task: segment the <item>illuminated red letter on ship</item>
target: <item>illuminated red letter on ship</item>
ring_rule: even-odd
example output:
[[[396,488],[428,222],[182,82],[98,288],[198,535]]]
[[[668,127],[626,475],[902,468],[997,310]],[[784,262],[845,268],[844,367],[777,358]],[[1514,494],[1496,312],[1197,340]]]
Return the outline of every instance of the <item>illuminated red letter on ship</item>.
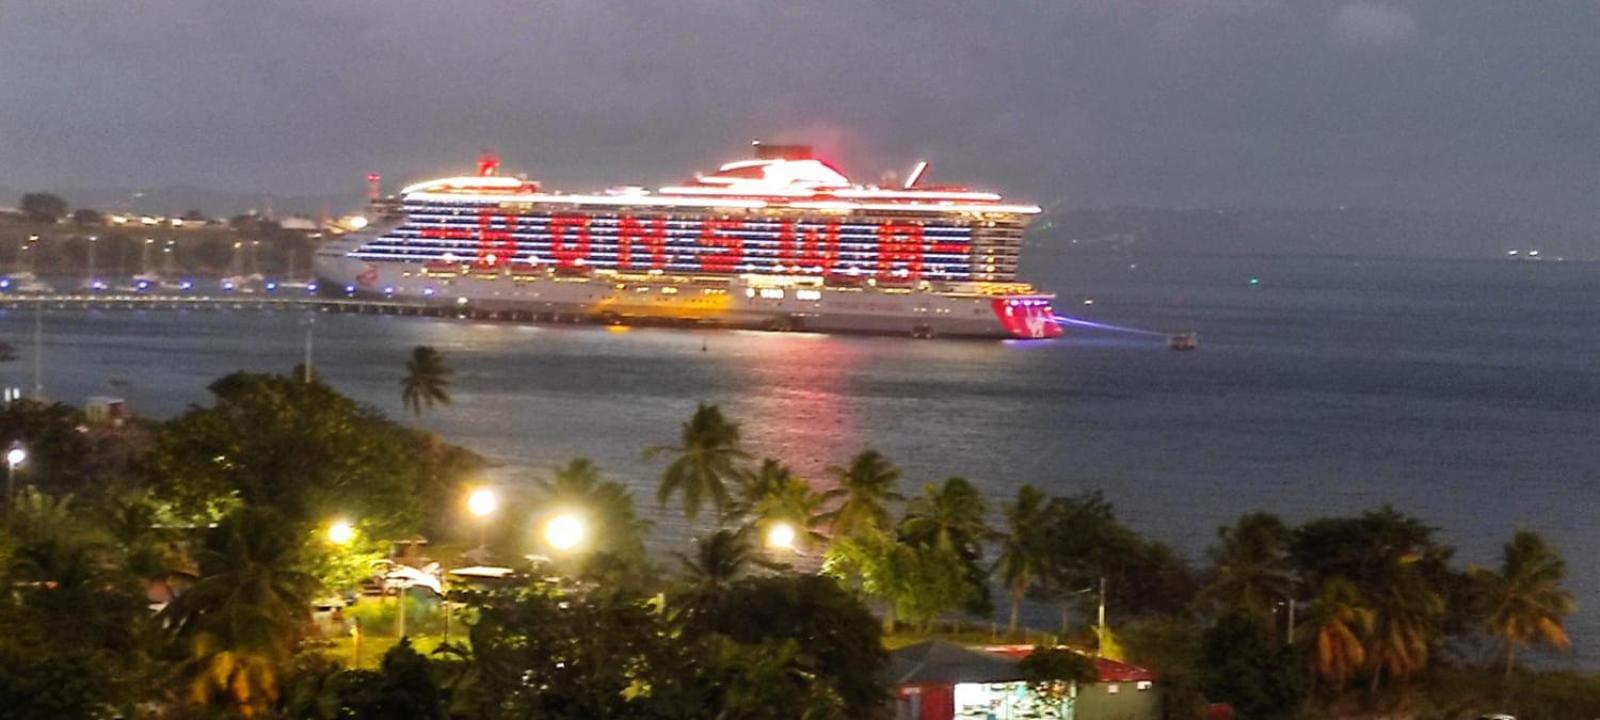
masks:
[[[650,268],[659,270],[665,266],[665,245],[666,237],[665,220],[661,218],[648,218],[649,228],[644,228],[638,220],[631,216],[620,217],[619,231],[618,269],[631,269],[634,244],[641,244],[650,256]]]
[[[743,258],[743,239],[736,235],[718,234],[722,231],[733,231],[742,228],[742,221],[726,219],[706,219],[703,223],[699,241],[702,246],[708,248],[722,248],[722,252],[703,252],[699,254],[700,269],[705,272],[724,273],[732,273]]]
[[[512,234],[516,227],[516,219],[515,215],[505,214],[500,216],[504,226],[497,230],[492,227],[495,213],[487,209],[480,212],[478,224],[479,228],[477,257],[474,264],[483,267],[501,267],[514,260],[517,246]]]
[[[581,260],[586,260],[590,247],[589,217],[577,215],[556,215],[551,217],[549,225],[551,239],[550,244],[551,254],[559,268],[571,268],[579,265]],[[576,239],[569,241],[567,236],[569,230],[575,230]]]
[[[781,224],[779,238],[779,259],[780,271],[798,267],[803,271],[814,272],[813,268],[819,268],[822,275],[831,275],[838,256],[839,226],[837,221],[829,221],[823,229],[803,230],[797,243],[795,221],[787,220]]]
[[[920,279],[923,265],[923,229],[921,225],[890,223],[881,224],[877,231],[878,241],[877,275],[880,280],[903,279],[913,281]]]

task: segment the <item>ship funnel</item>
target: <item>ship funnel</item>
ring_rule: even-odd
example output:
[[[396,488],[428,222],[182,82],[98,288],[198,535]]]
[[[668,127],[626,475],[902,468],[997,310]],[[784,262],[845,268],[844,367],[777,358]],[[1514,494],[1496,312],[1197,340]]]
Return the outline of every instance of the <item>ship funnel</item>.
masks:
[[[812,147],[808,145],[766,145],[757,140],[752,142],[756,159],[767,160],[800,160],[815,159]]]

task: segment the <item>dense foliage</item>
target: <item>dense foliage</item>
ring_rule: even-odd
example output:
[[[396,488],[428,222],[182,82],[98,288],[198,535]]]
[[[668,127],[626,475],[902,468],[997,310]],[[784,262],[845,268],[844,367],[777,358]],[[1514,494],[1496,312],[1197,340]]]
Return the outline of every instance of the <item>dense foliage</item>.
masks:
[[[68,407],[17,400],[0,408],[0,441],[29,448],[0,528],[0,705],[6,717],[225,716],[332,718],[859,718],[883,710],[884,632],[930,634],[944,619],[988,620],[1003,597],[1010,623],[991,640],[1046,642],[1023,666],[1040,697],[1065,704],[1074,684],[1098,679],[1084,650],[1158,669],[1169,717],[1195,717],[1209,700],[1228,702],[1246,719],[1428,708],[1442,715],[1525,707],[1553,716],[1600,713],[1600,693],[1578,676],[1513,672],[1521,653],[1569,647],[1564,620],[1574,609],[1560,554],[1532,532],[1516,533],[1497,568],[1462,569],[1428,525],[1391,508],[1294,524],[1255,512],[1222,529],[1202,568],[1126,526],[1098,491],[1052,496],[1028,485],[999,503],[959,476],[924,484],[907,498],[901,469],[883,453],[863,449],[816,483],[744,446],[740,424],[704,403],[653,456],[663,458],[656,499],[679,505],[697,536],[671,556],[651,557],[632,489],[582,457],[503,490],[504,503],[472,519],[457,511],[482,464],[473,455],[344,397],[313,375],[238,373],[212,383],[213,401],[165,422],[97,423]],[[383,561],[413,564],[410,574],[431,572],[412,539],[421,534],[433,559],[506,565],[516,572],[497,583],[451,582],[448,601],[415,588],[402,599],[363,598],[341,615],[313,620],[313,606],[338,606],[364,587],[379,593]],[[411,412],[448,402],[448,365],[432,348],[416,348],[399,384]],[[587,525],[576,547],[540,539],[547,525],[563,517]],[[1060,612],[1049,632],[1021,627],[1020,609],[1033,601]],[[362,664],[360,646],[408,634],[391,647],[381,641]],[[1486,671],[1499,683],[1467,682]]]

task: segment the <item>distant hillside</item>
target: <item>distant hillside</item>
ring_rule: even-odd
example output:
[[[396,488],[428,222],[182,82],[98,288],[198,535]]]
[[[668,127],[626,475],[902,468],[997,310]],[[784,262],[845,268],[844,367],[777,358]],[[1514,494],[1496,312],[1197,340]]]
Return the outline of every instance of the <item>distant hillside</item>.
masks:
[[[1554,222],[1486,215],[1439,213],[1362,208],[1332,209],[1187,209],[1119,208],[1106,210],[1079,209],[1055,211],[1039,221],[1030,232],[1033,241],[1063,245],[1076,250],[1178,254],[1351,255],[1466,258],[1503,256],[1509,249],[1539,249],[1543,255],[1591,260],[1600,259],[1600,229],[1573,227]]]
[[[178,215],[196,208],[209,217],[226,217],[250,211],[265,213],[270,209],[272,216],[283,217],[295,214],[315,216],[326,206],[332,215],[342,215],[359,209],[364,201],[359,191],[329,195],[251,194],[232,193],[186,186],[144,189],[43,189],[64,198],[71,208],[89,207],[104,211],[121,211],[155,215]],[[23,193],[36,191],[0,187],[0,207],[16,207]]]

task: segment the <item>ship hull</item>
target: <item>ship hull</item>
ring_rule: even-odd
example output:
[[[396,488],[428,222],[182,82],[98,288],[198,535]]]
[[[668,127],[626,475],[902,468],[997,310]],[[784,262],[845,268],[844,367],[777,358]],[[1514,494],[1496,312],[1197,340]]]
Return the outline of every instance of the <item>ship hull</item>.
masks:
[[[504,268],[467,269],[437,272],[420,263],[368,262],[335,251],[318,256],[316,269],[323,292],[394,300],[539,321],[578,321],[954,338],[1041,339],[1061,336],[1046,295],[994,296],[943,293],[911,288],[853,287],[810,285],[779,287],[738,277],[714,278],[608,275],[559,275],[552,272],[515,274]]]

